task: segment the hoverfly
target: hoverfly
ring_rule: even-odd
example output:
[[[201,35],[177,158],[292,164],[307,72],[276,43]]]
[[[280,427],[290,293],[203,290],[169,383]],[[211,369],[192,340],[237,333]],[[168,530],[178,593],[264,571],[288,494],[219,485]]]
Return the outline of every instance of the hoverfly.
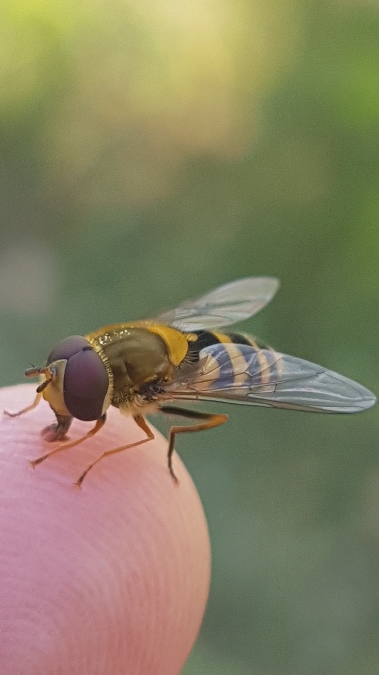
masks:
[[[47,441],[65,441],[67,432],[74,418],[96,423],[84,436],[73,441],[62,443],[31,462],[35,466],[56,453],[75,446],[96,434],[105,425],[107,409],[112,405],[133,418],[145,435],[142,440],[105,451],[86,468],[76,483],[80,486],[89,470],[105,457],[147,442],[155,437],[145,420],[145,415],[158,412],[178,415],[196,422],[192,425],[171,427],[168,440],[168,467],[173,479],[177,480],[171,463],[176,434],[213,428],[226,422],[227,415],[191,411],[171,404],[182,401],[214,401],[292,409],[311,412],[354,413],[370,408],[377,400],[371,392],[359,384],[336,373],[304,360],[276,352],[249,335],[232,332],[219,332],[220,328],[249,318],[269,303],[279,286],[278,280],[270,277],[257,277],[238,280],[222,286],[192,301],[188,301],[154,319],[109,325],[85,336],[76,335],[64,339],[51,351],[45,367],[27,369],[26,377],[41,377],[36,397],[32,405],[10,416],[18,416],[34,408],[44,397],[56,415],[56,423],[43,429],[42,434]]]

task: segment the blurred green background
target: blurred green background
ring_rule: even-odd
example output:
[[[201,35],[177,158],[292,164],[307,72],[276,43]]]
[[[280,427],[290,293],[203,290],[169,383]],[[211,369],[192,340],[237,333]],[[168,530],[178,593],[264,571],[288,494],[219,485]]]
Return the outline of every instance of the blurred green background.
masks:
[[[0,10],[0,213],[0,330],[1,384],[22,382],[25,367],[42,364],[54,343],[70,334],[85,333],[108,323],[145,317],[235,278],[250,275],[273,275],[281,278],[281,291],[270,306],[243,327],[282,351],[315,361],[357,380],[378,393],[379,133],[379,5],[370,0],[217,0],[110,0],[106,4],[97,0],[3,0]],[[199,638],[183,675],[376,675],[379,671],[379,503],[378,408],[358,416],[322,416],[234,406],[228,426],[178,441],[179,452],[195,480],[207,514],[213,549],[213,574],[210,601]]]

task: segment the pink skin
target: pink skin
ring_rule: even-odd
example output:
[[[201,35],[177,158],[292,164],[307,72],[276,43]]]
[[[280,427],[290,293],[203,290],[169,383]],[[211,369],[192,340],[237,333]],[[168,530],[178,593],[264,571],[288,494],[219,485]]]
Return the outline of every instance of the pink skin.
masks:
[[[176,487],[168,471],[166,457],[167,441],[158,434],[155,440],[101,461],[85,478],[82,489],[73,486],[83,469],[104,450],[141,439],[141,430],[116,410],[110,410],[107,423],[97,436],[76,447],[55,455],[33,469],[28,461],[41,455],[53,446],[43,441],[40,434],[42,428],[53,421],[53,413],[44,401],[36,409],[18,418],[0,418],[0,673],[4,675],[179,675],[199,631],[208,595],[210,568],[210,551],[207,527],[200,500],[190,477],[176,454],[173,467],[181,483]],[[0,390],[0,408],[15,411],[30,404],[36,390],[31,384]],[[69,436],[73,439],[87,430],[90,424],[74,420]]]

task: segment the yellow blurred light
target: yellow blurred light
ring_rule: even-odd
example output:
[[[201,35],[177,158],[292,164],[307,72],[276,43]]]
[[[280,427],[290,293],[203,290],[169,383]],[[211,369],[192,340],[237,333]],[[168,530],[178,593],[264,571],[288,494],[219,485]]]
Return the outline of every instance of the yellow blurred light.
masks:
[[[2,96],[0,111],[6,107],[18,114],[14,102],[31,105],[41,100],[47,111],[40,139],[40,149],[48,186],[53,191],[60,190],[87,204],[139,202],[156,198],[168,189],[174,172],[189,156],[208,155],[222,159],[239,158],[249,149],[257,132],[260,100],[280,72],[292,63],[300,21],[299,2],[292,0],[270,3],[259,0],[150,0],[72,2],[65,0],[20,2],[9,3],[3,28],[1,70]]]

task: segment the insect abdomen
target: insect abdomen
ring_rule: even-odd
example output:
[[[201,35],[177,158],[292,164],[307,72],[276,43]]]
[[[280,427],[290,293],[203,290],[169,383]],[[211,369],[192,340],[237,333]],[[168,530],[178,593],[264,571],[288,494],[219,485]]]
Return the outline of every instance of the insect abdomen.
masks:
[[[270,380],[276,369],[275,364],[278,360],[278,355],[272,350],[264,345],[254,337],[238,333],[221,333],[214,331],[197,331],[198,340],[190,345],[190,352],[193,360],[207,358],[207,376],[202,383],[201,390],[206,391],[230,391],[236,387],[248,389],[254,380],[254,386],[270,385]],[[250,372],[254,370],[254,379]],[[198,382],[196,387],[200,389]]]
[[[254,337],[234,332],[227,333],[223,333],[216,331],[209,331],[202,330],[193,332],[199,337],[196,341],[189,343],[188,356],[193,360],[198,359],[200,351],[206,347],[221,343],[222,344],[238,344],[251,346],[258,351],[258,350],[266,348],[266,347],[261,341]]]

